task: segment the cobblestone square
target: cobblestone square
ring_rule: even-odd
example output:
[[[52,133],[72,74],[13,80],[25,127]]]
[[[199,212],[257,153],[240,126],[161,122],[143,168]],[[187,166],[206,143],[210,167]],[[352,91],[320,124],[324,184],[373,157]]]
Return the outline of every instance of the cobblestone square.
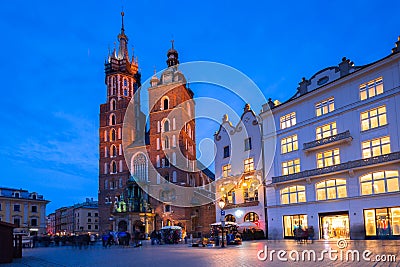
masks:
[[[204,247],[190,247],[184,244],[172,245],[152,246],[147,241],[140,248],[114,246],[110,248],[104,248],[99,244],[86,248],[79,249],[68,246],[62,247],[40,247],[32,249],[24,249],[22,259],[14,259],[13,263],[4,265],[5,267],[12,266],[30,266],[34,267],[45,266],[51,267],[64,266],[141,266],[217,266],[221,267],[226,266],[388,266],[393,267],[400,266],[400,241],[347,241],[346,248],[340,249],[335,241],[326,242],[322,241],[317,241],[312,244],[298,244],[294,241],[269,241],[245,242],[239,246],[230,246],[226,248]],[[257,254],[261,257],[266,256],[259,251],[267,248],[269,257],[264,261],[259,260]],[[308,260],[308,255],[311,250],[316,252],[316,260]],[[372,253],[368,255],[369,262],[363,259],[363,252],[368,249]],[[355,250],[359,251],[360,261],[354,260],[352,253]],[[386,262],[379,262],[375,260],[377,255],[386,257]],[[287,258],[286,262],[278,260],[279,250],[287,251],[285,255],[280,251],[280,258]],[[333,260],[329,260],[329,253],[322,253],[323,250],[335,252],[331,255]],[[299,261],[290,260],[290,257],[296,258],[296,251],[299,255]],[[322,262],[318,260],[322,254],[324,258]],[[305,261],[301,260],[304,253]],[[348,254],[349,261],[345,261]],[[272,253],[273,259],[269,259]]]

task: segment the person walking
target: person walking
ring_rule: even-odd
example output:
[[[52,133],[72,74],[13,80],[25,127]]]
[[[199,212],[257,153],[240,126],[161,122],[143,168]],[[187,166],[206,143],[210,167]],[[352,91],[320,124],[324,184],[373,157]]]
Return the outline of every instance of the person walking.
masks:
[[[310,226],[308,229],[308,240],[312,242],[310,243],[313,243],[315,232],[313,226]]]

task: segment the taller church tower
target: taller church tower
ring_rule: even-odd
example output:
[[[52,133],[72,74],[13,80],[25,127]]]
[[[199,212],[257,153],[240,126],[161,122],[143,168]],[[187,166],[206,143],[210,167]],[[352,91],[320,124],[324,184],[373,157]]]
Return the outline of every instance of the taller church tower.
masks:
[[[135,94],[141,84],[141,76],[138,70],[138,63],[133,56],[130,59],[128,49],[128,38],[125,33],[124,24],[124,12],[121,12],[122,22],[121,31],[118,36],[118,51],[115,46],[111,54],[110,51],[108,57],[105,63],[105,82],[107,90],[107,98],[106,103],[100,105],[99,150],[99,193],[98,197],[100,221],[99,222],[100,227],[99,231],[102,233],[115,228],[115,222],[113,216],[113,212],[120,207],[115,206],[123,199],[130,176],[129,170],[125,162],[122,143],[122,130],[124,117],[130,101],[134,97],[135,106],[138,107],[134,110],[140,111],[140,105],[139,94]],[[141,198],[143,192],[132,181],[131,185],[135,193],[136,209],[140,209]],[[140,134],[138,128],[132,135],[136,135]],[[135,114],[138,118],[141,114]]]

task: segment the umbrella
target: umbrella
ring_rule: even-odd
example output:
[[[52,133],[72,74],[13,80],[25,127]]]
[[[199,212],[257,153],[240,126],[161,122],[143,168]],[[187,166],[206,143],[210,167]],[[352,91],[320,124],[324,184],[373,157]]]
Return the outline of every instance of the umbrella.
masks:
[[[238,225],[240,229],[241,228],[257,228],[257,229],[259,228],[254,222],[246,221]]]
[[[226,227],[237,226],[237,223],[231,222],[225,222],[225,229]],[[212,224],[210,225],[212,226],[221,226],[221,222],[217,222]]]
[[[179,230],[183,229],[179,226],[165,226],[160,229],[162,230],[166,230],[170,229],[175,230]]]

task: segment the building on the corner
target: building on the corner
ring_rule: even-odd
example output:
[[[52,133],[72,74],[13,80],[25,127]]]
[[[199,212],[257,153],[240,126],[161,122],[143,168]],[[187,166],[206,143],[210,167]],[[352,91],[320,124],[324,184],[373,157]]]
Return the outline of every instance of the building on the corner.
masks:
[[[295,228],[300,227],[306,228],[313,226],[316,239],[329,239],[348,238],[353,239],[400,238],[400,197],[399,186],[400,138],[399,134],[400,116],[400,38],[391,54],[375,62],[362,66],[356,66],[348,59],[344,58],[338,66],[328,67],[316,73],[309,79],[303,78],[295,95],[284,103],[276,104],[270,99],[264,106],[260,115],[265,121],[271,113],[266,111],[270,108],[276,124],[276,152],[272,167],[267,176],[267,210],[269,238],[293,238]],[[264,127],[263,140],[266,148],[275,134],[272,128]]]
[[[227,115],[224,115],[218,131],[214,135],[214,139],[216,147],[215,165],[216,185],[216,189],[221,198],[225,201],[226,205],[224,209],[225,214],[222,218],[220,208],[216,204],[216,217],[217,221],[223,220],[238,223],[239,227],[250,229],[260,229],[264,232],[257,238],[264,238],[266,231],[265,203],[264,192],[262,161],[261,129],[256,115],[247,103],[238,123],[234,126],[229,120]]]
[[[94,234],[99,234],[99,220],[98,201],[92,199],[86,198],[85,202],[75,204],[67,207],[63,207],[56,209],[54,213],[48,215],[48,220],[50,221],[50,225],[49,229],[52,230],[52,223],[54,220],[54,230],[53,234],[62,235],[87,234],[85,233]]]
[[[213,204],[188,208],[174,207],[168,199],[170,191],[156,192],[158,200],[149,195],[142,187],[150,187],[150,180],[155,188],[164,187],[174,184],[184,187],[204,186],[212,181],[214,175],[206,169],[199,171],[196,160],[195,121],[187,118],[194,118],[193,92],[187,87],[185,77],[178,69],[178,52],[172,47],[167,54],[167,70],[163,72],[160,79],[154,74],[148,89],[149,101],[149,117],[147,123],[140,101],[141,79],[137,60],[129,57],[127,45],[128,41],[124,27],[124,13],[122,12],[122,25],[120,34],[118,35],[119,45],[109,56],[105,64],[107,99],[100,107],[99,150],[99,200],[100,232],[119,231],[138,232],[142,238],[166,225],[179,225],[187,232],[195,234],[209,232],[209,224],[215,220],[215,209]],[[124,118],[126,114],[132,116],[129,122],[131,126],[128,132],[124,132],[125,140],[130,143],[128,151],[123,151]],[[181,152],[190,163],[189,170],[178,169],[178,164],[187,164],[179,162]],[[171,112],[176,113],[176,118],[170,118]]]
[[[35,192],[28,192],[27,190],[10,188],[6,188],[0,187],[0,221],[2,221],[13,224],[17,226],[14,230],[15,233],[23,233],[29,235],[41,235],[46,234],[46,206],[50,201],[44,199],[44,197]]]
[[[73,205],[74,227],[74,233],[85,234],[99,234],[99,220],[98,203],[99,202],[87,199],[86,202],[81,203]]]

